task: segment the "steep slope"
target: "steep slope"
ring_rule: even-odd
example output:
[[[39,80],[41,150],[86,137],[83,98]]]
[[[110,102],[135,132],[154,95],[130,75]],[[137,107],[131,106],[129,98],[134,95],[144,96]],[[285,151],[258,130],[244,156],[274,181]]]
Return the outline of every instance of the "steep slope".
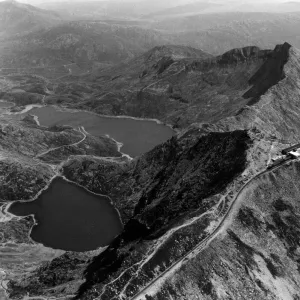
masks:
[[[266,134],[271,133],[279,139],[291,142],[299,140],[299,131],[300,125],[298,119],[299,109],[298,105],[299,91],[300,53],[299,50],[290,46],[288,43],[276,47],[273,59],[265,63],[259,71],[251,78],[250,83],[254,85],[243,95],[249,101],[247,106],[243,109],[235,116],[226,120],[222,120],[218,123],[210,126],[224,130],[234,130],[234,128],[257,128]]]
[[[166,281],[161,283],[158,294],[155,289],[150,289],[146,292],[149,296],[145,299],[186,299],[196,294],[202,299],[225,299],[229,297],[233,299],[276,299],[293,300],[299,298],[299,232],[300,228],[299,219],[299,162],[296,162],[256,179],[240,196],[243,202],[241,206],[231,217],[231,221],[226,224],[221,232],[203,252],[192,255],[188,262],[179,269],[173,277],[169,276]]]

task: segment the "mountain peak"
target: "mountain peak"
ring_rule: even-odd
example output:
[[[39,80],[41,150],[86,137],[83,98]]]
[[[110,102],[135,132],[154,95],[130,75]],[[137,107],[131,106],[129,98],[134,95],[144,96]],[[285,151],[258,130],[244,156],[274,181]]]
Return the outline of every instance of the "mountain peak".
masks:
[[[292,45],[286,42],[285,43],[276,45],[275,50],[274,48],[274,52],[281,52],[285,53],[286,56],[289,50],[292,46]]]
[[[208,58],[213,56],[199,49],[193,48],[188,46],[176,45],[163,45],[161,46],[157,46],[148,51],[145,55],[146,61],[151,61],[156,60],[156,61],[162,58],[163,57],[172,57],[172,59],[194,58]]]
[[[218,56],[218,62],[222,64],[227,64],[231,63],[244,62],[244,61],[257,58],[258,59],[264,58],[272,52],[271,50],[262,50],[258,47],[254,46],[249,46],[241,48],[236,48],[229,51],[220,56]]]
[[[249,83],[253,87],[245,93],[243,97],[247,99],[252,97],[252,99],[249,103],[249,105],[255,104],[258,100],[260,96],[266,92],[269,88],[277,84],[281,80],[285,78],[284,67],[287,62],[288,62],[291,45],[288,43],[284,43],[275,47],[270,56],[261,67],[253,76],[249,81]]]

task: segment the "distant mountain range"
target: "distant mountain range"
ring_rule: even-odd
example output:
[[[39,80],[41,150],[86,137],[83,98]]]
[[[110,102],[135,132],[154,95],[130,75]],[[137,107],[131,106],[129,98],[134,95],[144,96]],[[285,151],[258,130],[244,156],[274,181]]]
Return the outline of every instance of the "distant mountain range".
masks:
[[[74,64],[83,72],[100,67],[104,68],[111,65],[129,60],[156,46],[173,44],[189,46],[212,54],[217,55],[234,48],[256,45],[262,48],[272,48],[277,44],[286,41],[293,43],[296,47],[300,47],[300,36],[298,30],[300,26],[300,15],[296,13],[275,14],[271,13],[242,13],[238,12],[211,14],[195,14],[198,9],[207,7],[215,4],[208,2],[198,2],[159,11],[139,19],[107,20],[86,20],[70,21],[69,15],[42,9],[12,1],[0,2],[0,40],[0,68],[15,68],[40,67],[44,68],[61,66],[59,73],[65,76],[71,72],[63,66]],[[109,4],[105,2],[96,2],[86,3],[76,2],[70,5],[70,11],[76,6],[83,14],[85,9],[93,13],[98,11],[93,6],[101,7]],[[60,2],[68,8],[68,3]],[[193,15],[188,14],[194,11]]]
[[[4,68],[37,67],[50,67],[64,65],[75,64],[84,70],[90,69],[101,64],[105,66],[127,60],[157,45],[170,44],[172,39],[156,30],[141,28],[137,26],[126,26],[102,22],[83,21],[79,22],[75,21],[68,23],[64,23],[50,28],[32,32],[25,36],[12,38],[4,41],[0,47],[1,52],[0,61],[0,66]]]
[[[23,35],[28,32],[51,26],[57,24],[62,21],[58,13],[41,9],[31,5],[24,4],[14,1],[2,1],[0,4],[0,35],[10,35],[14,34]]]
[[[256,45],[262,48],[268,48],[273,47],[277,44],[287,41],[293,44],[297,47],[300,47],[300,37],[298,29],[300,25],[300,13],[285,13],[279,14],[275,13],[253,12],[231,12],[229,13],[205,14],[199,14],[191,16],[168,18],[155,22],[150,23],[151,28],[170,34],[182,44],[187,44],[192,46],[214,54],[220,54],[233,48],[237,48],[252,45]]]
[[[115,18],[123,19],[140,17],[140,16],[145,14],[159,12],[162,10],[173,8],[188,3],[199,2],[194,0],[167,0],[161,1],[157,0],[149,1],[101,1],[84,1],[56,1],[43,3],[38,5],[42,8],[54,10],[70,18],[79,19],[92,19]]]
[[[275,1],[242,1],[228,0],[224,1],[216,0],[192,0],[160,1],[156,0],[152,1],[145,0],[139,1],[80,1],[49,1],[39,4],[39,7],[56,11],[65,16],[71,19],[95,19],[116,18],[120,19],[137,18],[153,18],[157,19],[172,16],[183,16],[189,14],[197,14],[233,12],[271,12],[276,13],[300,11],[299,2],[293,1],[289,2]]]

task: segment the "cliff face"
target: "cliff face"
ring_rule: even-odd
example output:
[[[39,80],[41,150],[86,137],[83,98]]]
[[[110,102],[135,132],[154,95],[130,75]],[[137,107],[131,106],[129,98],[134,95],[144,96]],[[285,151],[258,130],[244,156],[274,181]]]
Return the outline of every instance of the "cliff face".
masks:
[[[284,69],[285,64],[288,62],[289,56],[289,51],[292,46],[287,43],[277,46],[274,51],[270,56],[270,57],[255,74],[254,76],[250,78],[249,83],[253,87],[247,91],[243,96],[245,99],[252,98],[248,105],[252,105],[259,100],[259,97],[269,90],[273,86],[277,84],[280,81],[285,78]]]
[[[244,107],[234,116],[206,126],[200,125],[202,129],[227,131],[243,128],[245,129],[256,128],[268,135],[272,134],[278,138],[278,140],[291,143],[299,141],[299,131],[300,125],[298,116],[300,112],[299,109],[299,103],[300,83],[299,79],[300,71],[300,53],[298,49],[292,48],[288,44],[276,46],[276,51],[254,75],[249,82],[254,85],[245,93],[248,99],[248,105]],[[195,125],[198,129],[199,125]],[[267,91],[264,90],[269,87]]]

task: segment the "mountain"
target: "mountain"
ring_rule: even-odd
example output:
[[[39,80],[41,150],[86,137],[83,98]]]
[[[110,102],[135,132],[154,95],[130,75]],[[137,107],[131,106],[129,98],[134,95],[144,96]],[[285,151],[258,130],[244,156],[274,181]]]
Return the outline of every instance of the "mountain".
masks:
[[[163,35],[159,32],[154,30],[141,28],[137,26],[119,24],[114,22],[90,21],[76,21],[64,23],[47,29],[42,29],[36,32],[33,32],[22,37],[13,38],[3,42],[1,48],[0,66],[3,68],[17,68],[44,67],[51,71],[51,67],[69,65],[73,64],[83,72],[99,64],[108,65],[127,60],[157,45],[168,43],[168,35]],[[65,75],[69,73],[68,68],[65,68]]]
[[[251,76],[265,59],[272,55],[271,51],[261,50],[256,47],[248,47],[240,49],[235,49],[216,57],[196,49],[183,46],[163,46],[154,48],[143,55],[126,63],[104,71],[100,70],[84,78],[86,86],[90,86],[92,91],[88,99],[69,105],[73,108],[92,110],[102,114],[131,115],[137,117],[157,118],[176,127],[183,128],[194,122],[216,121],[236,113],[251,100],[242,97],[250,87],[248,82]],[[57,99],[72,93],[73,87],[72,83],[61,84],[61,92]],[[51,102],[55,98],[51,97]]]
[[[176,6],[149,14],[145,14],[144,13],[143,18],[150,19],[163,19],[171,17],[179,17],[204,13],[209,10],[212,10],[217,9],[221,6],[224,6],[221,4],[216,3],[209,1],[198,1],[200,2],[195,2],[183,5]]]
[[[298,13],[283,13],[251,12],[228,12],[226,13],[218,13],[196,14],[184,17],[177,16],[173,18],[167,18],[151,23],[150,27],[172,35],[176,39],[178,43],[187,45],[204,50],[212,54],[219,55],[231,49],[252,45],[258,46],[262,48],[271,48],[278,44],[288,41],[296,47],[300,47],[299,40],[299,35],[296,29],[300,24],[300,18]]]
[[[291,143],[298,143],[300,138],[299,105],[300,51],[289,44],[276,45],[275,50],[262,50],[254,46],[232,50],[216,57],[183,46],[157,47],[137,59],[130,65],[124,63],[122,71],[131,71],[126,80],[141,81],[143,76],[136,78],[136,71],[145,69],[146,84],[156,76],[153,93],[162,92],[166,81],[191,91],[197,90],[201,98],[190,105],[181,107],[181,116],[191,109],[182,129],[168,141],[130,162],[101,160],[96,157],[74,157],[60,163],[63,176],[96,193],[106,193],[114,196],[115,204],[121,213],[125,227],[108,248],[91,253],[58,253],[22,276],[11,278],[7,286],[11,299],[21,299],[25,296],[36,297],[53,297],[71,299],[189,299],[195,296],[205,299],[298,299],[300,286],[299,267],[300,227],[299,184],[300,164],[298,159],[289,158],[275,166],[267,168],[273,158]],[[13,150],[19,153],[25,150],[21,144],[27,142],[29,132],[28,125],[18,123],[9,127],[1,126],[5,135],[0,141],[5,150],[15,138],[19,141]],[[48,140],[57,143],[56,133],[42,133],[49,130],[35,125],[33,130],[42,141]],[[27,232],[29,226],[23,220],[18,223],[19,231]],[[183,74],[172,79],[172,74],[180,64]],[[5,231],[14,234],[12,223],[6,222]],[[205,109],[209,110],[204,117],[197,119],[197,115]],[[25,187],[30,186],[32,179],[22,183]],[[76,133],[69,129],[68,140]],[[17,183],[12,181],[8,187],[14,188]],[[12,178],[3,172],[5,180]],[[66,137],[66,132],[62,131],[59,136]],[[9,197],[0,195],[5,202]],[[162,79],[159,89],[156,82]],[[143,101],[143,94],[137,101]]]
[[[150,2],[143,0],[141,1],[74,1],[70,2],[63,1],[49,2],[37,4],[42,8],[53,10],[72,19],[80,20],[85,19],[85,20],[114,19],[135,19],[145,14],[158,12],[165,9],[169,9],[189,3],[198,2],[194,0],[175,0],[171,1],[167,0],[162,1],[154,0]]]
[[[10,35],[14,34],[23,35],[28,32],[42,28],[45,28],[61,22],[61,18],[57,13],[50,11],[38,8],[31,5],[21,3],[14,1],[0,1],[0,35]]]
[[[191,0],[161,1],[155,0],[150,2],[147,0],[139,1],[62,1],[49,1],[42,3],[34,3],[40,7],[55,11],[66,18],[76,20],[91,20],[119,19],[140,21],[140,18],[155,19],[161,19],[172,16],[177,16],[201,14],[221,13],[238,12],[267,12],[278,13],[299,11],[299,3],[295,2],[290,2],[282,3],[282,1],[241,1],[229,0],[225,2],[222,0]]]
[[[40,69],[21,70],[50,77],[63,78],[67,75],[76,75],[100,68],[104,69],[114,64],[130,60],[155,46],[172,44],[183,45],[199,49],[214,55],[219,55],[231,49],[245,47],[251,45],[256,45],[261,48],[272,48],[277,44],[286,41],[300,48],[298,30],[300,22],[298,13],[253,13],[239,12],[198,14],[196,8],[208,4],[212,6],[212,2],[197,2],[183,6],[194,13],[188,16],[176,14],[183,9],[171,8],[163,12],[162,18],[153,19],[144,17],[132,19],[91,20],[67,21],[49,26],[37,24],[31,27],[32,31],[19,36],[2,37],[0,47],[0,68],[40,68]],[[167,18],[164,13],[170,13]],[[44,23],[49,19],[43,18]],[[92,2],[93,5],[101,4]],[[97,11],[92,8],[91,12]]]

